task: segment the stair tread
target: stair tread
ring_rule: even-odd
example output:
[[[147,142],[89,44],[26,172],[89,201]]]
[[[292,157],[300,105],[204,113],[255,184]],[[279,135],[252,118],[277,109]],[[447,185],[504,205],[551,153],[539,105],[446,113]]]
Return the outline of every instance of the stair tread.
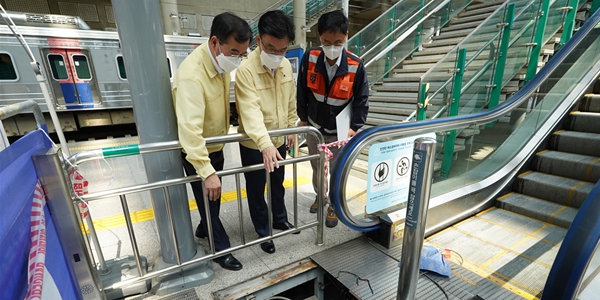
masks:
[[[559,176],[567,177],[590,182],[597,182],[600,178],[600,161],[599,157],[564,152],[552,150],[545,150],[537,153],[532,163],[532,168],[537,171]]]
[[[520,193],[539,198],[546,199],[553,202],[565,204],[574,207],[580,207],[587,196],[594,186],[592,183],[555,175],[532,171],[530,171],[518,176],[514,186],[514,190]]]
[[[572,207],[559,204],[539,198],[533,197],[518,193],[510,193],[499,198],[497,204],[501,208],[546,222],[565,228],[569,227],[578,212],[577,208]]]

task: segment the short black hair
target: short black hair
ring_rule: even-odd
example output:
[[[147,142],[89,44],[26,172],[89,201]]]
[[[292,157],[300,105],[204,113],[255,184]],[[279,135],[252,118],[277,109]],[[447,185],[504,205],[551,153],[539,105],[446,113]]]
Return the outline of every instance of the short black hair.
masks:
[[[347,17],[343,13],[340,9],[335,11],[329,12],[322,15],[318,20],[317,27],[318,25],[318,34],[320,35],[327,31],[332,31],[330,32],[336,33],[340,32],[344,34],[348,33],[348,26],[349,22]]]
[[[290,17],[286,15],[283,11],[279,10],[273,10],[265,13],[261,16],[258,22],[258,27],[259,35],[267,34],[272,36],[278,39],[289,38],[290,43],[295,40],[295,27],[293,22]]]
[[[211,27],[210,36],[216,36],[220,43],[226,43],[232,34],[236,42],[240,43],[244,43],[252,39],[253,35],[252,31],[250,27],[246,21],[241,18],[230,12],[224,12],[214,17]]]

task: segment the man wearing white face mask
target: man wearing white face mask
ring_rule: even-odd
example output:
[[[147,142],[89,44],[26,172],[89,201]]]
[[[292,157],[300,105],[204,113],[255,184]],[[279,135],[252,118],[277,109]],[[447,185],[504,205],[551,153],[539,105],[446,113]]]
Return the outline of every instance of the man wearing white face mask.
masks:
[[[323,134],[325,143],[330,143],[337,140],[337,133],[336,116],[349,105],[351,109],[350,127],[347,138],[352,137],[365,124],[368,111],[368,102],[369,88],[365,68],[361,59],[349,52],[344,50],[343,46],[347,39],[348,29],[348,20],[341,11],[334,11],[322,15],[318,21],[318,32],[322,46],[308,49],[303,57],[298,77],[297,100],[298,117],[302,126],[310,125],[315,127]],[[332,206],[330,205],[327,212],[326,221],[326,227],[335,227],[339,222]],[[307,135],[308,150],[310,155],[318,153],[317,142],[311,135]],[[313,186],[317,193],[317,174],[325,170],[319,170],[315,160],[310,160],[313,171]],[[333,166],[336,157],[340,150],[337,146],[330,148],[334,155],[329,161],[329,165]],[[319,208],[315,200],[310,209],[310,213],[316,213]],[[329,183],[325,182],[325,195],[327,195]]]
[[[206,196],[202,191],[202,180],[191,183],[201,219],[195,233],[195,237],[202,238],[207,236],[207,227],[204,197],[208,197],[215,250],[220,251],[230,247],[229,238],[219,218],[221,187],[221,181],[215,172],[223,169],[224,159],[223,144],[206,145],[205,138],[214,136],[227,135],[229,128],[229,108],[230,74],[241,62],[241,56],[246,53],[252,35],[252,31],[246,21],[230,13],[223,13],[216,16],[213,21],[209,41],[195,49],[180,65],[174,77],[172,94],[177,119],[179,139],[183,149],[182,154],[184,169],[188,176],[199,175],[205,183]],[[242,270],[242,264],[230,254],[213,259],[222,267],[231,270]]]
[[[287,150],[293,145],[293,136],[271,138],[267,130],[294,127],[297,119],[295,98],[296,94],[291,65],[284,56],[290,43],[295,37],[293,21],[280,10],[265,12],[258,21],[259,35],[256,35],[257,47],[240,66],[236,73],[236,82],[235,87],[237,110],[239,114],[239,125],[238,132],[247,134],[252,140],[240,143],[240,152],[243,166],[262,164],[269,173],[271,181],[271,196],[273,228],[287,230],[295,227],[289,223],[284,200],[284,166],[280,167],[278,161],[284,158]],[[248,204],[254,227],[259,237],[269,236],[268,211],[264,196],[266,179],[264,170],[245,173]],[[261,243],[261,249],[270,254],[275,252],[275,247],[272,241]]]

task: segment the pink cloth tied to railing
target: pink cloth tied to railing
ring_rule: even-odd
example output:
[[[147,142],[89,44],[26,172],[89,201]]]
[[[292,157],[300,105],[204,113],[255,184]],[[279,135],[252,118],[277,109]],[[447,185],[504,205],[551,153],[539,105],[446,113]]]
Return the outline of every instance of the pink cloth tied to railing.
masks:
[[[337,147],[339,148],[343,146],[348,143],[348,141],[352,138],[346,138],[348,139],[336,141],[331,143],[323,144],[318,144],[317,146],[317,150],[325,153],[324,174],[324,180],[323,189],[324,197],[327,197],[327,187],[328,185],[326,183],[328,179],[329,169],[329,160],[333,158],[333,156],[334,156],[332,152],[329,148],[333,147]]]

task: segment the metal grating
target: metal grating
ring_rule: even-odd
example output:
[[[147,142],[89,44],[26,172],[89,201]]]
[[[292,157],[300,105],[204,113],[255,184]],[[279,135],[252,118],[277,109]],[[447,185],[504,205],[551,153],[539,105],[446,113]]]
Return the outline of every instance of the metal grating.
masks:
[[[47,0],[6,0],[6,9],[8,10],[22,12],[49,14],[51,13],[49,7]]]
[[[106,15],[108,23],[116,23],[114,15],[113,7],[111,6],[105,6]]]
[[[79,15],[84,21],[93,22],[99,22],[99,16],[98,14],[96,5],[92,4],[80,4],[82,3],[78,4]]]
[[[58,3],[60,14],[64,15],[75,16],[79,16],[78,7],[77,3],[65,2],[58,2]]]
[[[99,16],[97,10],[96,5],[92,4],[81,4],[69,2],[58,2],[59,10],[61,14],[66,15],[77,16],[81,17],[84,21],[93,22],[99,22]]]
[[[377,244],[372,243],[366,238],[359,238],[310,256],[312,259],[330,274],[335,277],[360,299],[392,299],[396,296],[399,277],[398,261],[401,251],[401,247],[396,247],[388,250]],[[520,296],[495,283],[487,278],[451,262],[453,276],[448,278],[429,272],[422,274],[418,280],[417,293],[417,299],[445,299],[443,292],[432,281],[440,285],[448,295],[450,299],[472,299],[477,295],[485,299],[525,299]],[[372,293],[367,283],[363,281],[357,281],[356,276],[369,280],[374,293]]]

